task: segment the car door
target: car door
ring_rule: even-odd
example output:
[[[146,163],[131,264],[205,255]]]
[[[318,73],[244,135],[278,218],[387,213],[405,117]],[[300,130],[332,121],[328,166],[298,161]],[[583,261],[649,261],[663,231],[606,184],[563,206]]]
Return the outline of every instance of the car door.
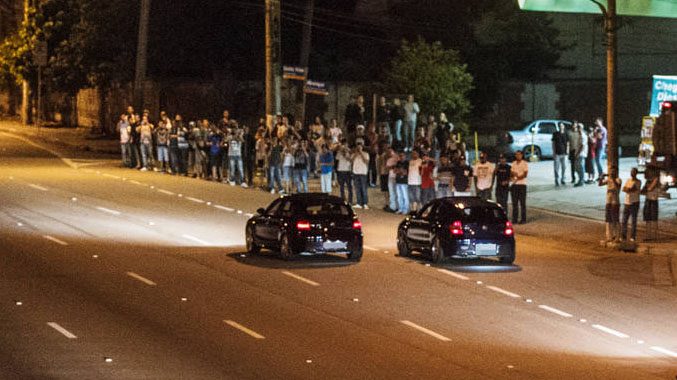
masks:
[[[253,226],[255,235],[258,239],[263,241],[270,242],[276,240],[276,236],[272,235],[271,226],[271,219],[275,217],[282,202],[282,199],[277,199],[272,203],[264,213],[257,221],[257,223]]]
[[[293,202],[289,199],[283,199],[279,207],[274,215],[272,215],[269,221],[269,232],[271,239],[276,242],[279,242],[279,239],[283,230],[289,222],[292,216],[292,212]]]
[[[431,217],[436,207],[436,203],[429,203],[412,218],[407,233],[408,239],[412,246],[429,248],[433,236],[431,221]]]
[[[552,157],[553,152],[552,149],[552,135],[556,130],[556,126],[555,122],[548,121],[546,122],[540,122],[539,125],[538,132],[535,137],[537,141],[536,143],[541,149],[541,155],[545,157]]]

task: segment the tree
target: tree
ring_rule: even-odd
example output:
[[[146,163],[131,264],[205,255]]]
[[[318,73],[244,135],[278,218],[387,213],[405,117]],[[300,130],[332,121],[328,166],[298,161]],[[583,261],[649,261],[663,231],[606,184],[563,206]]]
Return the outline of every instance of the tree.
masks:
[[[414,94],[422,108],[423,113],[436,115],[444,111],[451,120],[461,120],[471,109],[468,93],[472,89],[473,78],[466,70],[466,65],[461,63],[458,52],[451,49],[445,49],[440,42],[428,43],[421,38],[413,42],[404,41],[386,74],[385,81],[390,93]]]

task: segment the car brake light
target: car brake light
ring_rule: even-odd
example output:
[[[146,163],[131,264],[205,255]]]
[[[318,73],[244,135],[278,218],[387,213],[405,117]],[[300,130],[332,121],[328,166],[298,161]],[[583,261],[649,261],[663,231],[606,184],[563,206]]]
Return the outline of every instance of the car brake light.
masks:
[[[357,220],[354,220],[352,226],[353,230],[354,229],[360,230],[362,226],[362,225],[361,221]]]
[[[463,235],[463,226],[461,221],[455,221],[449,226],[450,233],[454,236],[458,236]]]
[[[298,221],[296,225],[297,230],[302,231],[308,231],[311,229],[311,225],[309,221]]]
[[[510,221],[506,221],[505,225],[504,234],[504,235],[509,236],[510,236],[514,235],[514,231],[512,223]]]

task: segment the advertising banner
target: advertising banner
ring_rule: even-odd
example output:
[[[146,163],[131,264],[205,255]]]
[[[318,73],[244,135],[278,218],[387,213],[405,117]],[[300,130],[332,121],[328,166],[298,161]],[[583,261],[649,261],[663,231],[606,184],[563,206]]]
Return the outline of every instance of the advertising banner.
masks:
[[[677,76],[653,75],[652,97],[650,115],[655,117],[660,115],[660,107],[663,102],[668,101],[677,100]]]

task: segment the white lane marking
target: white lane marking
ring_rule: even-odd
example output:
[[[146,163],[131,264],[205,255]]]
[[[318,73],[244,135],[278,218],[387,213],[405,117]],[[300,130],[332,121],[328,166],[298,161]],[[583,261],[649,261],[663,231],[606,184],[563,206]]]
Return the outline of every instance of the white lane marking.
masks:
[[[34,184],[29,184],[28,186],[34,189],[36,189],[42,191],[48,191],[48,189],[44,187]]]
[[[135,180],[130,180],[127,182],[137,185],[141,185],[143,184]]]
[[[266,338],[262,335],[236,322],[231,320],[224,320],[224,324],[225,323],[234,328],[239,330],[256,339],[264,339]]]
[[[595,324],[590,327],[592,327],[599,330],[614,336],[621,338],[628,338],[630,337],[626,334],[621,332],[602,325],[596,324]]]
[[[308,279],[304,277],[293,273],[288,271],[282,271],[282,273],[288,276],[293,278],[310,285],[313,286],[320,286],[320,284],[314,281]]]
[[[514,298],[521,298],[521,296],[517,294],[503,289],[499,287],[491,286],[487,286],[487,288],[491,290],[505,295]]]
[[[183,234],[182,237],[188,240],[190,240],[206,246],[209,245],[210,245],[210,243],[198,238],[191,235],[185,234]]]
[[[175,193],[167,190],[161,189],[157,189],[158,192],[168,195],[176,195]]]
[[[363,248],[370,251],[378,251],[378,249],[370,246],[364,245],[363,244]]]
[[[417,330],[433,337],[442,341],[451,341],[451,339],[444,336],[426,328],[407,320],[402,320],[401,323],[413,328]]]
[[[232,208],[219,205],[214,205],[215,208],[225,211],[229,212],[233,212],[236,211]]]
[[[538,305],[539,308],[547,311],[561,316],[566,318],[570,318],[574,316],[573,315],[569,313],[563,311],[549,306],[547,305]]]
[[[78,167],[73,161],[69,159],[64,157],[59,153],[40,144],[34,142],[27,138],[22,137],[17,135],[0,132],[0,135],[8,136],[12,138],[20,140],[30,145],[45,151],[57,157],[63,162],[70,167],[74,169],[78,169]]]
[[[255,215],[251,213],[247,213],[244,215],[250,218],[251,218]]]
[[[63,246],[67,246],[69,244],[66,242],[56,238],[49,235],[43,235],[42,237],[53,242]]]
[[[677,358],[677,352],[672,351],[659,346],[651,346],[650,349],[657,352],[670,356],[674,358]]]
[[[55,322],[49,322],[46,324],[63,335],[67,338],[70,339],[75,339],[78,337],[77,336],[73,334]]]
[[[114,210],[102,207],[96,207],[97,210],[114,215],[118,216],[121,215],[121,212]]]
[[[185,199],[186,199],[193,202],[198,203],[205,203],[205,201],[197,198],[189,197],[185,197]]]
[[[439,272],[446,274],[461,280],[469,280],[469,277],[462,275],[446,269],[438,269]]]
[[[104,173],[103,176],[116,179],[120,179],[121,177],[114,175],[106,173]]]
[[[127,275],[150,286],[156,286],[157,284],[153,281],[140,275],[133,272],[126,272]]]
[[[237,210],[237,214],[243,214],[243,211],[241,210]]]

